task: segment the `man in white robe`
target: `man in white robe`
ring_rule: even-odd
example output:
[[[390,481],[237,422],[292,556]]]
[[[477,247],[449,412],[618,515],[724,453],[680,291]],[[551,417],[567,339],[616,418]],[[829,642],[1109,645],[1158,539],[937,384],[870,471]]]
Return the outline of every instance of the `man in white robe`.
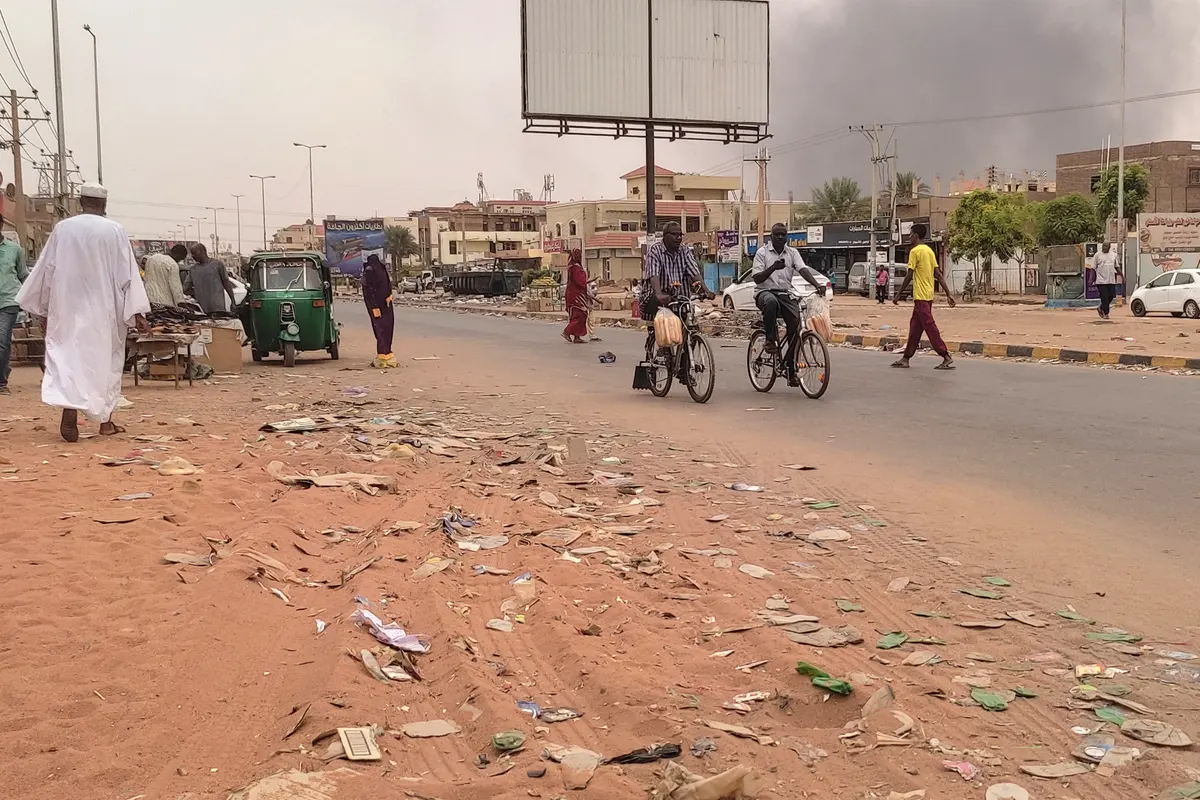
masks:
[[[106,219],[107,190],[98,184],[84,184],[79,191],[82,214],[57,223],[37,262],[18,295],[17,302],[26,312],[46,319],[45,370],[42,387],[42,402],[63,409],[60,432],[65,441],[74,442],[79,439],[78,411],[99,422],[101,435],[112,435],[123,431],[110,420],[120,398],[128,328],[149,329],[143,316],[151,310],[127,234],[119,223]]]

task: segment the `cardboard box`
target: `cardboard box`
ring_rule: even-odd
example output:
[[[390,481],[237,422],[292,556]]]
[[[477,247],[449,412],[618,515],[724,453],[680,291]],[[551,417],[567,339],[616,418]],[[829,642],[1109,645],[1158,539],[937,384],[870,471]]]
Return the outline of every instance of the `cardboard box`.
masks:
[[[204,354],[195,357],[195,361],[210,366],[216,373],[238,373],[242,372],[243,355],[241,343],[241,331],[236,328],[204,326],[201,331],[201,339],[204,343]]]

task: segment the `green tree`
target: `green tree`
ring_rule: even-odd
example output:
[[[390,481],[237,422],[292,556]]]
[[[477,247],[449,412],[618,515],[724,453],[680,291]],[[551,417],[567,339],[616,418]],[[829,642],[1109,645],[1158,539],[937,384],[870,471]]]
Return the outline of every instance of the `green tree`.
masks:
[[[806,222],[816,223],[859,220],[870,218],[870,199],[864,199],[857,181],[846,177],[838,177],[826,182],[821,188],[812,190],[812,203],[805,215]]]
[[[921,180],[916,172],[900,172],[895,177],[883,190],[881,197],[881,205],[890,206],[893,186],[897,195],[897,200],[910,199],[914,197],[929,197],[932,193],[929,186]]]
[[[992,256],[1004,261],[1014,260],[1022,264],[1028,252],[1036,245],[1030,231],[1033,227],[1030,210],[1022,196],[978,190],[966,195],[949,219],[950,241],[950,254],[953,259],[974,261],[985,291],[991,284]]]
[[[1125,190],[1124,213],[1126,220],[1135,223],[1137,215],[1143,211],[1149,192],[1149,174],[1145,167],[1136,163],[1127,163],[1125,169]],[[1102,221],[1116,217],[1117,205],[1119,174],[1117,166],[1112,166],[1102,174],[1097,193],[1097,209]]]
[[[392,226],[385,229],[385,245],[387,252],[391,258],[394,270],[398,273],[403,259],[419,255],[420,251],[419,245],[409,228],[402,226]]]
[[[1039,247],[1079,244],[1099,240],[1103,234],[1103,224],[1098,216],[1096,207],[1087,197],[1074,193],[1048,202],[1032,204],[1029,208],[1033,218],[1036,240]]]

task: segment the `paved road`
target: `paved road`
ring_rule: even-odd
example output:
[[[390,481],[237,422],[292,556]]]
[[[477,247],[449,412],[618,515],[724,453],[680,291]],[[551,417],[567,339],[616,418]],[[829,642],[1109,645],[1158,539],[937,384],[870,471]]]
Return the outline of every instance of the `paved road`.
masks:
[[[880,456],[888,462],[953,479],[995,486],[1069,511],[1094,512],[1099,498],[1107,498],[1108,514],[1144,532],[1176,533],[1193,529],[1200,496],[1200,428],[1195,411],[1200,382],[1193,378],[1078,367],[962,359],[956,373],[935,372],[935,357],[918,357],[910,371],[889,370],[890,354],[833,348],[831,387],[822,401],[811,401],[780,383],[770,396],[754,392],[745,376],[745,342],[714,342],[718,373],[714,398],[704,407],[695,406],[678,385],[664,402],[722,429],[750,428],[768,437],[780,434],[780,414],[795,408],[797,425],[819,424],[835,438],[838,449]],[[618,354],[617,366],[601,366],[595,358],[602,345],[572,347],[559,339],[555,326],[540,322],[409,308],[398,310],[399,343],[415,334],[468,341],[496,350],[514,368],[570,378],[580,375],[585,392],[616,400],[630,397],[631,374],[645,336],[634,331],[603,329],[604,347]],[[745,413],[747,407],[775,406],[774,413]],[[349,325],[366,328],[366,320],[348,313]],[[1162,539],[1163,547],[1182,544],[1173,536]]]

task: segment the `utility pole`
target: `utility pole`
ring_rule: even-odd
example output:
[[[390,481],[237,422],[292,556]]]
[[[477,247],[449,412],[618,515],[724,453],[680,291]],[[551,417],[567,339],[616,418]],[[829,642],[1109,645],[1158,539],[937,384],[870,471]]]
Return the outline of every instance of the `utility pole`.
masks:
[[[93,40],[93,49],[95,100],[96,128],[97,158],[97,180],[102,186],[104,182],[102,160],[102,147],[100,101],[98,70],[98,44],[96,35],[88,23],[82,28],[89,33]]]
[[[1119,236],[1117,247],[1119,264],[1124,268],[1125,252],[1128,236],[1127,227],[1125,223],[1125,167],[1126,121],[1126,36],[1127,0],[1122,0],[1121,15],[1121,59],[1120,114],[1120,139],[1118,161],[1117,229]]]
[[[191,216],[190,219],[195,221],[197,229],[197,235],[196,242],[203,245],[202,228],[201,222],[207,218],[203,217]]]
[[[269,179],[273,179],[277,176],[271,175],[265,176],[249,175],[253,179],[260,179],[262,198],[262,215],[263,237],[263,251],[267,250],[267,229],[265,203],[265,181]]]
[[[880,155],[879,134],[883,130],[882,126],[876,124],[871,126],[852,126],[851,130],[861,132],[869,142],[872,148],[871,163],[871,214],[868,276],[873,275],[877,266],[876,252],[877,248],[876,217],[877,219],[879,186],[878,174],[879,164],[886,159]],[[870,290],[870,296],[873,300],[877,297],[874,279],[867,279]]]
[[[744,160],[757,165],[759,170],[758,192],[757,199],[757,218],[758,248],[763,248],[765,240],[766,207],[767,185],[767,164],[770,160],[770,155],[765,147],[760,147],[755,156]]]
[[[68,208],[68,200],[66,166],[66,157],[63,90],[58,12],[58,0],[51,0],[53,58],[56,101],[57,146],[58,150],[56,189],[57,199],[56,207],[58,220],[66,217]]]
[[[232,195],[235,199],[237,220],[237,252],[240,258],[242,249],[242,235],[240,209],[240,200],[245,194],[234,194]]]
[[[219,233],[218,214],[219,208],[215,207],[204,207],[213,213],[214,231],[214,255],[219,254]]]
[[[10,91],[11,112],[12,153],[14,165],[14,181],[16,210],[14,223],[18,237],[18,242],[22,248],[28,248],[26,216],[26,204],[23,187],[21,141],[19,114],[19,100],[16,90]]]
[[[294,146],[307,148],[308,152],[310,187],[310,225],[315,226],[315,208],[314,197],[313,168],[312,153],[313,149],[324,149],[327,145],[310,145],[299,143],[294,143]]]
[[[646,203],[647,249],[656,231],[656,204],[655,189],[656,185],[655,128],[653,123],[654,113],[654,84],[653,57],[654,21],[653,0],[647,0],[647,72],[648,76],[647,117],[645,128],[646,184]]]

